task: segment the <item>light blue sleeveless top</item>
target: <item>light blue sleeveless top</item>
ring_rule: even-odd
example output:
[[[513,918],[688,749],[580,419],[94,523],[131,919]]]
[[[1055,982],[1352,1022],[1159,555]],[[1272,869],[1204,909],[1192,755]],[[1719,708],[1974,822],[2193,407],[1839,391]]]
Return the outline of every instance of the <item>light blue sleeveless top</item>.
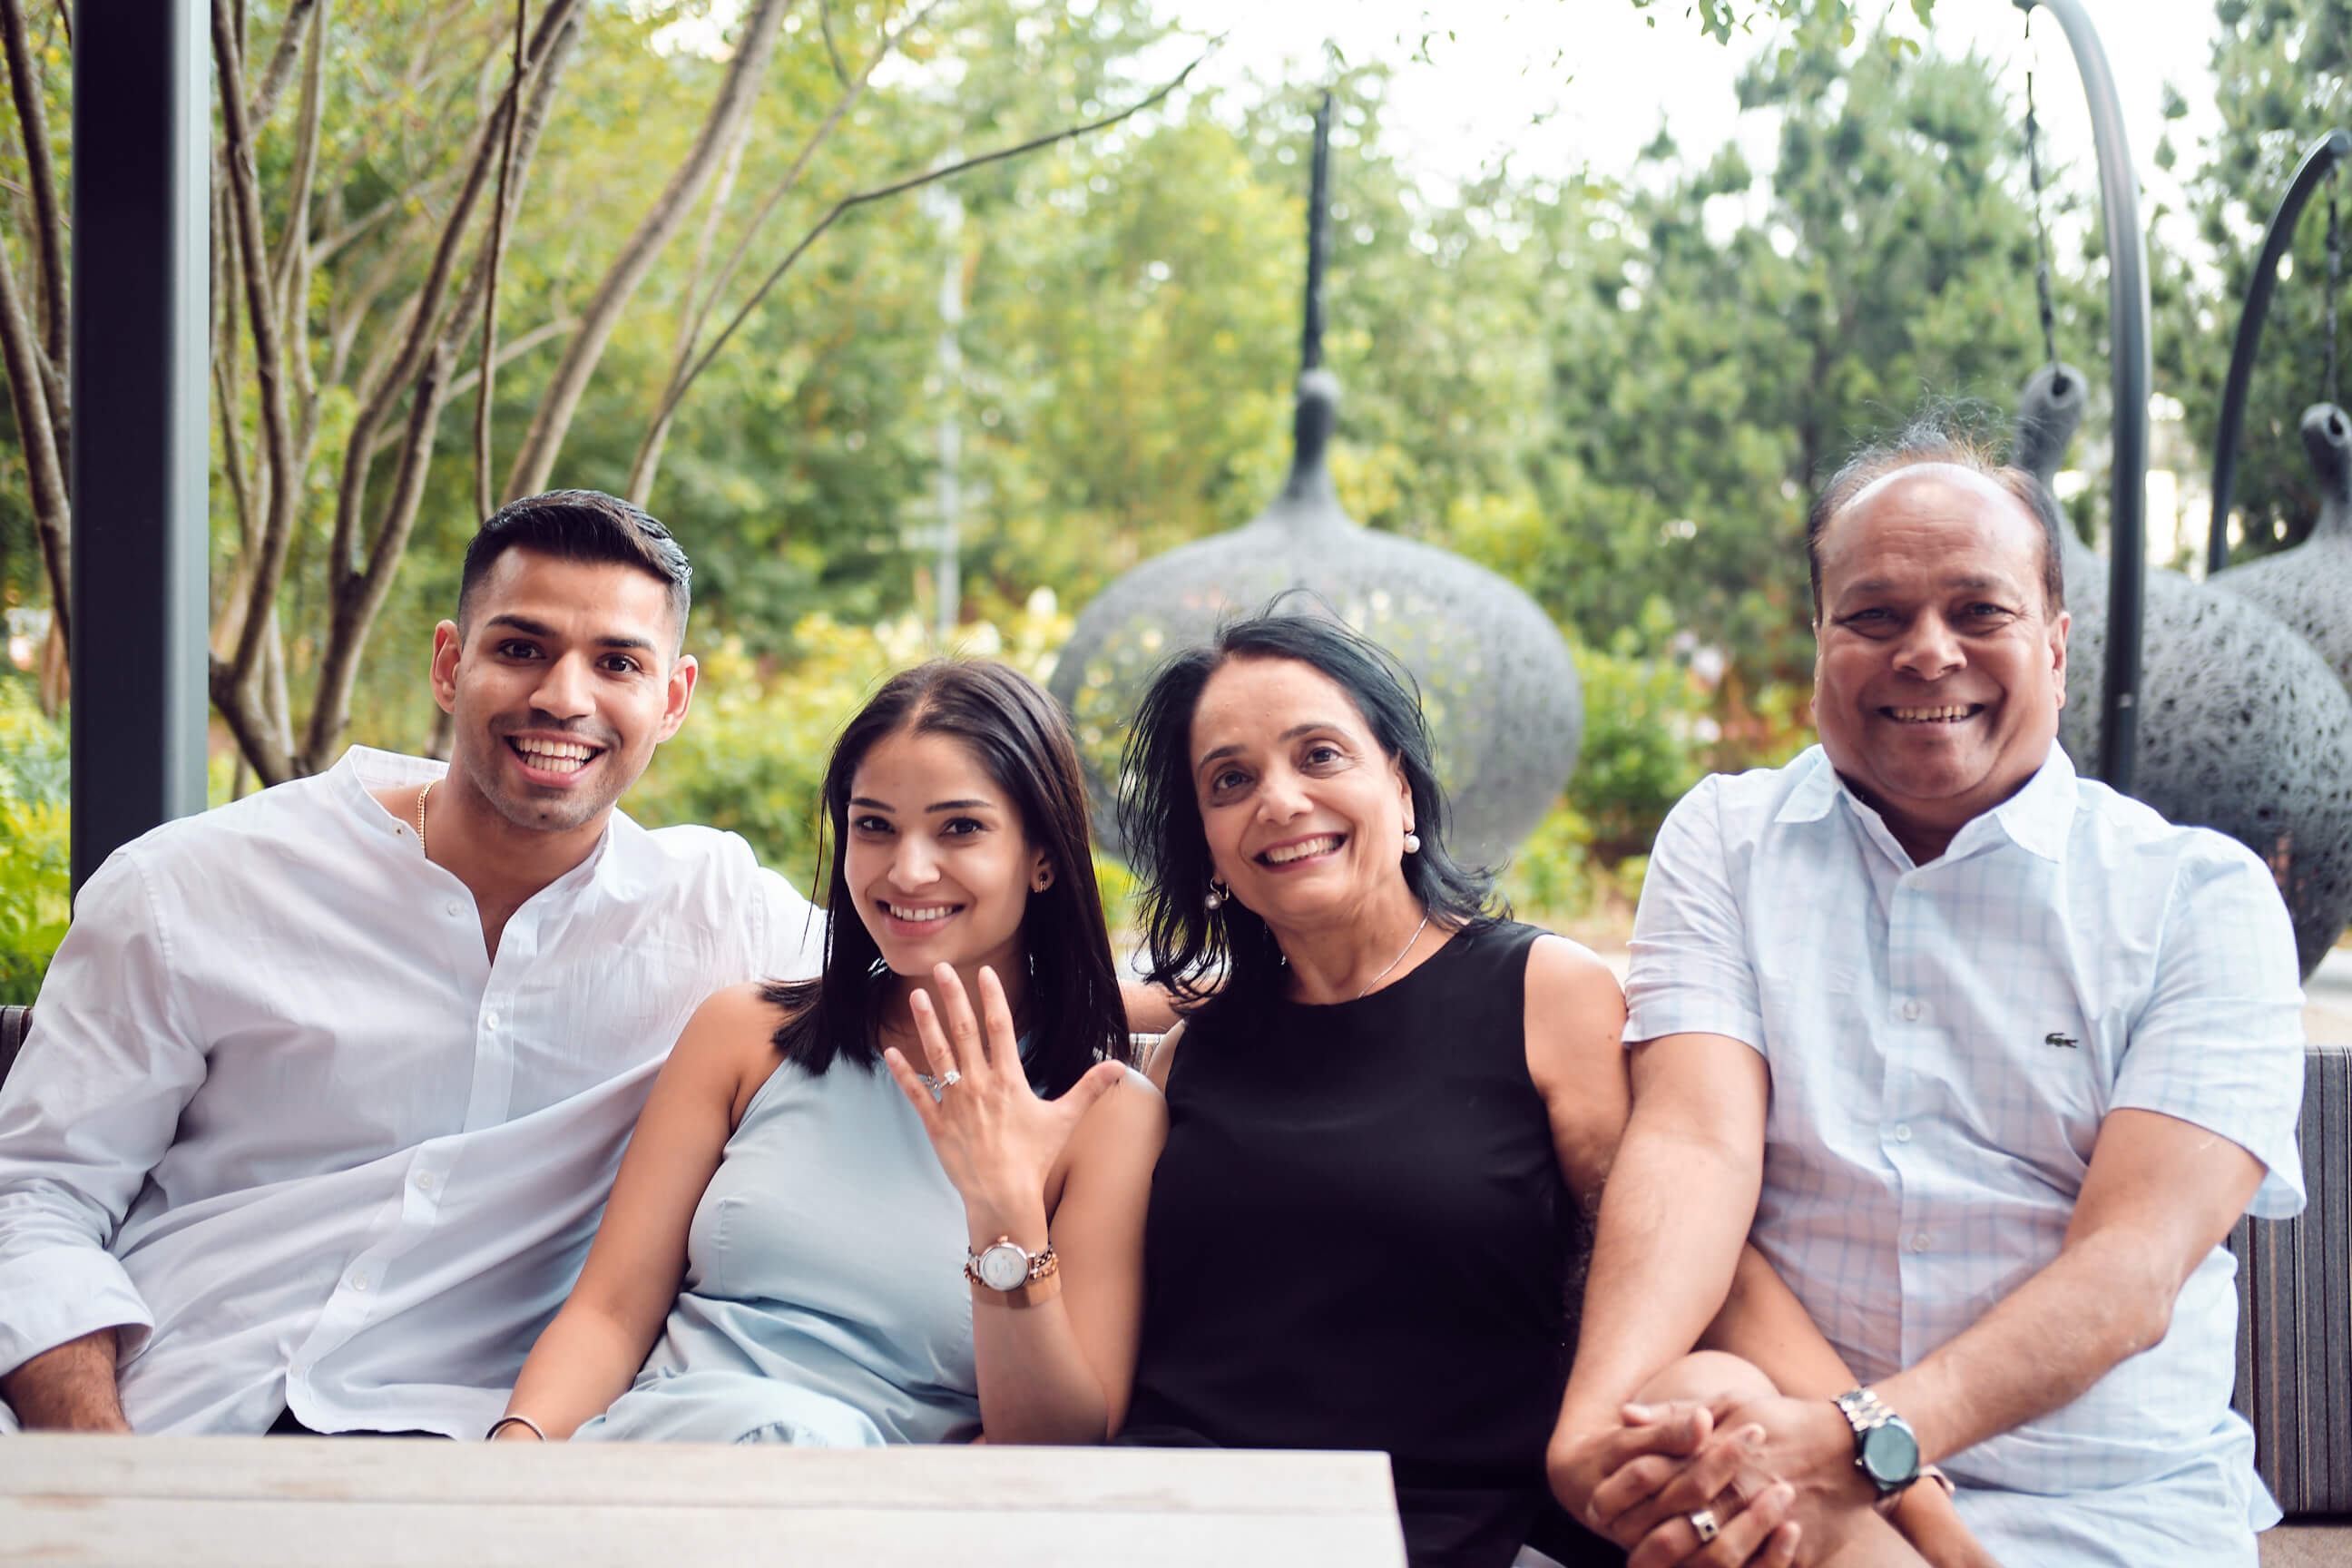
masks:
[[[968,1441],[981,1431],[969,1289],[961,1271],[968,1239],[965,1209],[914,1112],[887,1071],[839,1059],[820,1078],[790,1062],[780,1065],[748,1106],[690,1222],[686,1277],[664,1332],[629,1391],[575,1433],[575,1439],[770,1442],[831,1447]]]

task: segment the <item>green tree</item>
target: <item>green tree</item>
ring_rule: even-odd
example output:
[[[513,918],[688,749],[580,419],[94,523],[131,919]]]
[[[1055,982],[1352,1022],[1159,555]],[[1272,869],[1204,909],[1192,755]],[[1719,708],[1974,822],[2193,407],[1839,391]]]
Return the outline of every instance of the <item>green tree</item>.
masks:
[[[2159,304],[2156,339],[2159,375],[2179,390],[2189,427],[2210,445],[2218,424],[2235,331],[2270,218],[2305,151],[2327,130],[2352,125],[2352,5],[2345,0],[2222,0],[2215,8],[2219,28],[2211,57],[2221,128],[2185,184],[2216,279]],[[2294,236],[2290,275],[2282,277],[2272,298],[2262,350],[2250,382],[2232,501],[2242,521],[2242,559],[2299,543],[2317,517],[2318,499],[2297,434],[2302,411],[2326,395],[2326,205],[2343,190],[2341,175],[2308,206]]]
[[[1743,105],[1780,114],[1777,153],[1765,187],[1733,147],[1658,183],[1637,174],[1609,199],[1585,203],[1584,299],[1554,324],[1555,429],[1543,476],[1543,508],[1563,540],[1536,565],[1544,599],[1597,646],[1654,598],[1672,607],[1671,623],[1724,648],[1748,681],[1799,674],[1811,658],[1801,520],[1821,485],[1858,440],[1903,418],[1924,395],[1984,399],[2004,408],[2041,353],[2033,298],[2034,240],[2014,119],[1984,61],[1892,50],[1874,38],[1847,48],[1835,26],[1807,25],[1790,48],[1760,58],[1741,80]],[[2104,324],[2096,294],[2063,277],[2061,343],[2094,341]]]

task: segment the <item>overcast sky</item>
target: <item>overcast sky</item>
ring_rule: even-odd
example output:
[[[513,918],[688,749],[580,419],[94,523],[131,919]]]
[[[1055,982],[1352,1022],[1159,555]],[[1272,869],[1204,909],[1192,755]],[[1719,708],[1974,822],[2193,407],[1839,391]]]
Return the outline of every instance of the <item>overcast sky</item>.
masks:
[[[1659,0],[1645,13],[1625,0],[1345,0],[1280,4],[1263,0],[1165,0],[1163,14],[1202,34],[1226,33],[1225,46],[1205,69],[1213,81],[1313,79],[1321,75],[1327,37],[1356,62],[1384,58],[1395,67],[1388,123],[1394,147],[1423,178],[1443,184],[1472,174],[1505,151],[1522,173],[1623,172],[1664,121],[1685,152],[1701,156],[1737,134],[1769,168],[1769,126],[1742,128],[1732,88],[1738,69],[1764,42],[1738,37],[1728,47],[1704,37],[1685,0]],[[2090,0],[2122,98],[2132,160],[2154,198],[2172,199],[2177,187],[2154,166],[2163,83],[2171,81],[2191,102],[2191,119],[2172,132],[2183,169],[2193,166],[2196,139],[2210,129],[2211,0]],[[2030,47],[2012,0],[1937,0],[1931,47],[1956,54],[1972,48],[2000,64],[2021,117],[2027,66],[2034,65],[2036,96],[2053,153],[2090,177],[2093,141],[2082,88],[2062,30],[2046,12],[2036,16]],[[1860,0],[1864,22],[1884,15],[1908,36],[1921,37],[1906,0]],[[1428,61],[1413,58],[1426,34]]]

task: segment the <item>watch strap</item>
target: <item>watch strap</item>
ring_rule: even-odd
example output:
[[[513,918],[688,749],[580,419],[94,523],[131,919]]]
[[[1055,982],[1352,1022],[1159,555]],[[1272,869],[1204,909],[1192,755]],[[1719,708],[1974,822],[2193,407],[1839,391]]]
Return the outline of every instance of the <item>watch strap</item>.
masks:
[[[1907,1423],[1865,1386],[1856,1388],[1832,1401],[1853,1429],[1855,1445],[1855,1466],[1878,1491],[1882,1499],[1889,1499],[1913,1484],[1927,1468],[1919,1464],[1916,1440]],[[1904,1438],[1909,1439],[1913,1454],[1912,1473],[1891,1479],[1881,1476],[1871,1465],[1868,1450],[1872,1435],[1888,1427],[1896,1428]]]
[[[1027,1262],[1025,1282],[1013,1289],[1024,1289],[1056,1274],[1058,1269],[1058,1258],[1050,1241],[1037,1253],[1029,1253],[1008,1237],[1000,1237],[985,1247],[974,1249],[968,1247],[963,1270],[965,1277],[971,1283],[992,1293],[998,1293],[981,1275],[981,1259],[983,1253],[1000,1247],[1011,1247],[1022,1252]]]
[[[1013,1309],[1024,1309],[1040,1305],[1059,1295],[1062,1282],[1055,1270],[1007,1291],[1000,1291],[982,1286],[974,1296],[975,1304],[983,1304]]]

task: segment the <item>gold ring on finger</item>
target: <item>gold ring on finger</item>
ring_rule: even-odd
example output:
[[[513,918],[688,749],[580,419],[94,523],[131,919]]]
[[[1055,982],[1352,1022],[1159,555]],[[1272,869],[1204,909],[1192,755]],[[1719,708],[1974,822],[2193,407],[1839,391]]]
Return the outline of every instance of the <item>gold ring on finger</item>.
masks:
[[[1688,1521],[1696,1533],[1699,1542],[1703,1546],[1712,1542],[1719,1532],[1719,1526],[1713,1508],[1705,1508],[1686,1515]]]

